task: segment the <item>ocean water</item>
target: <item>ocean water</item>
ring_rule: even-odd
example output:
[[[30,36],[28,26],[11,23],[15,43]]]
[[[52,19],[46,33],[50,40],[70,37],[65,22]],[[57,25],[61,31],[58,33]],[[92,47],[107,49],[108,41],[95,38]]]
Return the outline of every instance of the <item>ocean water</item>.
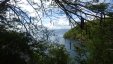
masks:
[[[65,47],[67,51],[71,57],[74,57],[76,54],[74,47],[74,45],[76,45],[79,41],[72,40],[68,39],[64,39],[63,37],[64,33],[68,31],[70,29],[57,29],[53,30],[53,31],[55,35],[56,36],[52,36],[51,39],[51,40],[55,41],[60,44],[63,44]]]
[[[63,38],[63,36],[65,33],[66,32],[70,29],[57,29],[53,30],[53,31],[55,35],[56,36],[52,36],[51,39],[52,40],[57,42],[55,43],[63,44],[67,51],[70,57],[70,59],[69,63],[72,64],[80,64],[74,59],[77,58],[77,54],[78,55],[74,46],[79,46],[79,43],[81,43],[77,40],[72,40]]]

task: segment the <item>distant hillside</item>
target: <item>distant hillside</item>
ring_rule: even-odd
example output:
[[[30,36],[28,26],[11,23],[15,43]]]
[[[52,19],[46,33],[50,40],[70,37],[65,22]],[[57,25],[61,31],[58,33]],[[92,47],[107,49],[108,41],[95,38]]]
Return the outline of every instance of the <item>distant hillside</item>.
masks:
[[[77,49],[81,49],[79,50],[78,50],[80,55],[81,54],[82,54],[83,51],[87,52],[86,51],[88,52],[86,63],[89,64],[113,64],[113,19],[103,19],[105,20],[100,23],[100,21],[98,20],[94,20],[90,22],[86,22],[84,27],[85,28],[81,30],[81,29],[78,25],[74,28],[73,28],[64,34],[64,38],[73,39],[78,39],[83,42],[80,44],[83,44],[86,49],[87,50],[83,50],[82,49],[82,47],[80,48],[77,47]],[[82,50],[82,52],[80,52],[81,50]]]
[[[100,20],[95,20],[88,22],[85,23],[84,28],[85,29],[81,29],[80,26],[77,25],[77,26],[71,29],[67,32],[64,34],[64,38],[73,39],[83,39],[84,41],[85,38],[89,38],[90,36],[99,35],[100,35],[100,32],[103,36],[104,35],[106,34],[102,34],[103,32],[107,33],[110,32],[111,30],[111,33],[113,29],[111,28],[113,28],[112,23],[113,25],[112,19],[105,19],[100,25]],[[108,31],[109,32],[107,32],[107,31]]]

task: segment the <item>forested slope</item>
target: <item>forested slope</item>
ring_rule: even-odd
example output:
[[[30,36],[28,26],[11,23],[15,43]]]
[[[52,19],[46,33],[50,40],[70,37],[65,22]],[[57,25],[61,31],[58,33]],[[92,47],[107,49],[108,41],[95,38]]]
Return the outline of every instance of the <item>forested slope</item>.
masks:
[[[64,38],[74,39],[78,39],[84,44],[86,48],[88,53],[86,63],[89,64],[111,64],[113,63],[112,59],[113,61],[113,54],[112,56],[113,52],[113,23],[112,21],[113,19],[107,19],[109,18],[105,19],[100,23],[100,20],[97,19],[90,22],[86,22],[84,26],[84,29],[81,29],[78,25],[67,32],[65,33]]]

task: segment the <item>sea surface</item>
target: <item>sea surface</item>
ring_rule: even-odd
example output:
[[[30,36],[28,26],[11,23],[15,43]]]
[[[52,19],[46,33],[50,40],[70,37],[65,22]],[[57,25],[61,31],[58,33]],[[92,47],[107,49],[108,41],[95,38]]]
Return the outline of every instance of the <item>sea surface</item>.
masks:
[[[74,57],[76,54],[74,47],[74,45],[78,45],[76,44],[80,42],[76,40],[72,40],[63,38],[63,36],[65,33],[66,32],[70,29],[54,29],[53,31],[54,33],[56,35],[51,37],[52,40],[58,42],[56,43],[63,44],[64,45],[67,51],[71,57]]]

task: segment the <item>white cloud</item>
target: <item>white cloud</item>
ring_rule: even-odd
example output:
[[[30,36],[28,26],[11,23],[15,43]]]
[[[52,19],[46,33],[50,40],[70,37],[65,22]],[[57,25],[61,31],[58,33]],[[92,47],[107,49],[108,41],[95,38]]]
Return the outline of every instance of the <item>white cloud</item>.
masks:
[[[42,16],[42,15],[41,11],[38,11],[38,13],[42,19],[43,23],[43,25],[49,28],[50,29],[69,29],[70,28],[68,20],[65,15],[59,15],[54,13],[54,16],[58,17],[56,18],[55,18],[52,16],[51,15],[52,21],[50,24],[50,20],[47,16],[46,18]],[[22,4],[17,5],[20,6],[22,10],[25,10],[29,12],[26,14],[29,14],[29,16],[36,17],[36,15],[38,20],[39,18],[36,12],[32,7],[33,6],[30,6],[26,0],[22,0],[22,1],[18,3],[24,3]],[[38,2],[40,6],[40,0],[33,0],[34,2]],[[35,20],[34,23],[36,23],[38,25],[41,23]],[[47,2],[49,3],[46,3],[47,6],[50,2]],[[58,10],[54,10],[52,11],[56,11]]]
[[[65,15],[61,16],[60,16],[54,20],[50,23],[48,19],[46,19],[47,21],[42,23],[44,23],[44,26],[48,27],[50,29],[70,29],[71,27],[70,25],[69,27],[69,22]]]
[[[69,25],[68,19],[64,16],[66,15],[62,16],[61,15],[58,19],[58,20],[55,21],[54,24],[54,25],[59,26],[65,26]]]

